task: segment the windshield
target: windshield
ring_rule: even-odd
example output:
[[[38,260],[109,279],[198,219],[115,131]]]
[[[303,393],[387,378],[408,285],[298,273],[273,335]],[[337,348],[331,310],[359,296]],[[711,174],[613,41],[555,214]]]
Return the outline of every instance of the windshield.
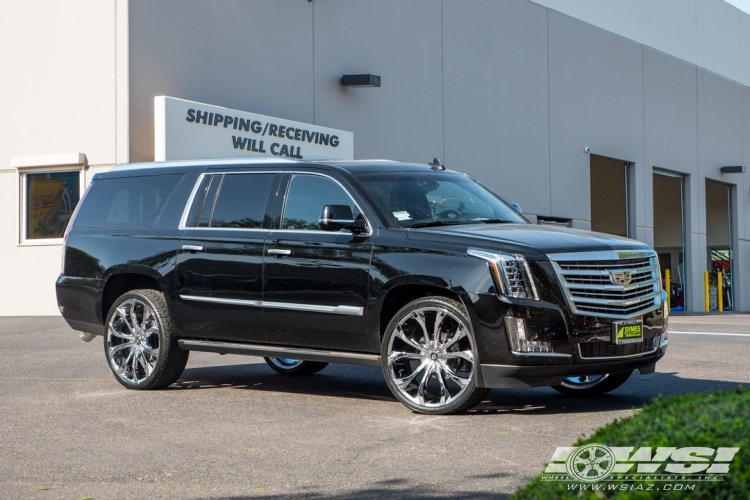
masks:
[[[514,210],[489,191],[471,179],[463,175],[445,172],[384,172],[378,173],[359,174],[357,178],[367,196],[390,226],[404,228],[459,224],[498,223],[527,223]]]

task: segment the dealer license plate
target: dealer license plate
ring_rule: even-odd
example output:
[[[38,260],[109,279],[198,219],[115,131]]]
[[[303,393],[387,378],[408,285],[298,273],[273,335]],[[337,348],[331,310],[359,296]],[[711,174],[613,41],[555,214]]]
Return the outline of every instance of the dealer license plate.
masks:
[[[613,323],[613,329],[612,333],[613,343],[618,344],[628,344],[642,342],[643,340],[643,322],[641,318],[637,320],[631,320],[616,322]]]

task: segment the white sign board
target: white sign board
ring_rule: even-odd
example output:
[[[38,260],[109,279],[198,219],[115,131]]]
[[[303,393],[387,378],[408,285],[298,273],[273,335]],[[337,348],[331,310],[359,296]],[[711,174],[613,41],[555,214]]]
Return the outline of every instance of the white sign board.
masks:
[[[156,96],[154,100],[155,134],[155,161],[174,160],[269,156],[290,159],[316,159],[353,160],[353,133],[304,123],[165,96]]]

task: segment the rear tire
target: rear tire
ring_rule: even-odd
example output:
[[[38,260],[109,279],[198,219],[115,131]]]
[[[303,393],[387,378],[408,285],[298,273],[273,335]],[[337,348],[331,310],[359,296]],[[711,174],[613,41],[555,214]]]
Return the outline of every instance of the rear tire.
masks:
[[[486,397],[491,389],[477,388],[477,349],[469,317],[461,303],[443,296],[432,296],[412,301],[396,313],[386,329],[382,344],[381,356],[383,373],[389,388],[396,398],[407,407],[418,413],[437,415],[461,413],[477,405]]]
[[[265,361],[273,370],[282,375],[297,376],[312,375],[324,369],[329,363],[283,358],[278,358],[264,357]]]
[[[551,387],[557,391],[568,396],[587,397],[596,397],[612,391],[618,388],[626,382],[633,372],[633,370],[611,374],[583,376],[577,377],[569,377],[560,385]]]
[[[176,332],[163,294],[157,290],[144,289],[127,292],[118,298],[108,312],[106,324],[107,330],[104,336],[104,351],[109,366],[118,382],[129,389],[140,390],[148,390],[165,388],[177,381],[183,372],[189,357],[189,351],[181,350],[178,344]]]

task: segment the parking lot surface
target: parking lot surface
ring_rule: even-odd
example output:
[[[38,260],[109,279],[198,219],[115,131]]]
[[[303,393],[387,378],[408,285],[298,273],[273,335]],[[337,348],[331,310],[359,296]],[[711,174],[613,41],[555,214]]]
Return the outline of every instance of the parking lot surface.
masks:
[[[127,391],[115,381],[105,362],[101,338],[84,344],[61,318],[0,317],[0,498],[276,498],[504,498],[540,472],[557,446],[570,446],[576,439],[613,420],[631,415],[655,396],[728,389],[750,381],[750,315],[728,314],[721,316],[673,316],[670,320],[671,333],[669,351],[651,376],[634,375],[625,385],[607,396],[594,400],[565,397],[548,388],[497,390],[471,412],[457,416],[435,417],[415,415],[392,397],[378,368],[331,365],[317,375],[299,378],[278,376],[259,358],[193,353],[182,379],[167,390],[148,392]]]

